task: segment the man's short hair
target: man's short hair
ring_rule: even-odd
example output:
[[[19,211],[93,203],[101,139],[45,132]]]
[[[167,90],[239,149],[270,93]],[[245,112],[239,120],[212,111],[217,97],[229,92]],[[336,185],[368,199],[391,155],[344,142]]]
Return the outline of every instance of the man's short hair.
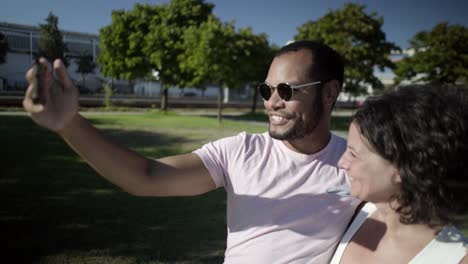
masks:
[[[313,56],[313,60],[311,63],[311,67],[309,74],[311,81],[324,81],[335,80],[339,81],[340,89],[343,85],[344,71],[343,61],[339,53],[327,45],[321,42],[308,40],[300,40],[288,44],[282,47],[275,55],[276,58],[286,53],[302,50],[310,50]]]

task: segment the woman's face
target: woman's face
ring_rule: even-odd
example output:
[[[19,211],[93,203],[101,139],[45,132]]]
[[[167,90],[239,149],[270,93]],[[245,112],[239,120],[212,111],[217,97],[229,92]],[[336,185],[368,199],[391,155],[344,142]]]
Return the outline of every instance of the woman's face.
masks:
[[[348,144],[347,149],[338,162],[338,166],[347,172],[349,179],[351,195],[359,199],[376,203],[390,202],[392,195],[398,192],[400,177],[397,169],[388,161],[383,158],[374,151],[366,139],[362,136],[356,123],[352,122],[350,126],[348,137]]]

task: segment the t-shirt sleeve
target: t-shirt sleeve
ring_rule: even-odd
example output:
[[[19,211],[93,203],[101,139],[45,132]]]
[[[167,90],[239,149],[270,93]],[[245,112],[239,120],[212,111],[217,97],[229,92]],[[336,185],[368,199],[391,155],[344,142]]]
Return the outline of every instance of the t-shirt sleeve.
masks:
[[[229,169],[242,151],[247,133],[243,132],[235,136],[225,138],[212,142],[206,144],[193,152],[200,157],[208,170],[215,183],[217,188],[222,187],[226,187],[229,181]]]

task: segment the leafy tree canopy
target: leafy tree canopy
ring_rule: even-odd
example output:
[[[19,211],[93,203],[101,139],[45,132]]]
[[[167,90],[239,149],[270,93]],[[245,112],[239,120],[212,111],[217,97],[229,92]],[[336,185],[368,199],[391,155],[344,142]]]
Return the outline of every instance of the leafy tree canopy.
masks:
[[[468,28],[461,25],[451,25],[444,22],[438,24],[430,31],[423,31],[416,34],[410,41],[410,49],[414,50],[414,55],[405,58],[398,62],[395,72],[397,76],[396,81],[408,80],[417,82],[421,81],[426,82],[444,84],[455,84],[464,82],[466,85],[468,81]]]
[[[50,62],[56,59],[61,59],[64,63],[64,64],[68,66],[68,61],[65,57],[65,53],[67,50],[66,46],[63,40],[63,36],[61,32],[58,27],[58,18],[51,11],[46,19],[47,24],[39,24],[41,34],[40,36],[38,50],[38,56],[47,58]]]
[[[206,3],[202,0],[173,0],[165,6],[159,17],[153,17],[150,27],[150,32],[146,38],[144,50],[149,57],[151,63],[155,70],[159,71],[159,77],[165,84],[174,85],[182,85],[188,82],[193,76],[187,72],[180,69],[180,55],[184,53],[183,40],[185,31],[190,28],[198,27],[202,23],[208,20],[208,17],[212,14],[213,4]]]
[[[200,27],[192,27],[187,30],[184,37],[184,55],[179,57],[183,69],[194,73],[194,77],[189,85],[196,86],[202,86],[208,83],[214,83],[233,88],[242,86],[254,82],[258,82],[264,78],[268,70],[268,66],[273,55],[268,43],[266,34],[255,35],[250,27],[242,28],[236,31],[234,24],[235,20],[228,23],[222,23],[218,18],[211,16],[208,21],[201,24]]]
[[[100,31],[102,53],[99,59],[104,75],[131,80],[142,77],[146,77],[156,70],[164,92],[161,101],[161,108],[165,110],[167,106],[167,85],[182,85],[194,76],[180,70],[179,55],[183,53],[182,45],[184,32],[187,28],[199,25],[206,20],[211,13],[214,6],[201,0],[173,0],[169,3],[157,5],[136,4],[133,10],[128,11],[120,10],[114,11],[112,15],[112,23]]]
[[[387,41],[385,34],[382,30],[383,18],[378,16],[375,12],[368,14],[364,11],[366,6],[352,3],[346,3],[342,9],[331,10],[325,15],[316,21],[311,21],[307,22],[298,28],[298,34],[294,37],[296,40],[305,39],[321,41],[337,50],[343,57],[345,68],[345,77],[344,90],[355,95],[366,94],[365,84],[370,84],[374,88],[380,89],[384,86],[374,74],[374,70],[376,67],[382,70],[386,67],[394,69],[394,65],[389,58],[391,51],[400,49],[396,45]]]
[[[267,75],[269,67],[274,55],[274,50],[270,46],[266,34],[262,33],[257,35],[253,33],[251,27],[249,27],[239,29],[237,36],[236,45],[239,52],[239,66],[236,71],[239,75],[238,77],[242,84],[257,84],[265,79]]]
[[[201,24],[200,27],[191,27],[185,32],[184,43],[185,57],[180,56],[181,66],[185,71],[194,73],[193,78],[189,84],[198,87],[202,86],[208,83],[214,83],[223,86],[230,86],[234,84],[233,72],[237,66],[237,60],[235,48],[236,34],[233,22],[227,23],[223,23],[213,16],[211,16],[208,21]]]
[[[146,4],[135,4],[134,9],[129,11],[121,10],[114,10],[112,13],[112,23],[100,30],[100,44],[101,54],[98,60],[102,67],[102,71],[105,76],[109,76],[121,79],[133,80],[137,78],[146,76],[151,71],[152,67],[148,56],[143,50],[146,36],[149,32],[150,24],[154,17],[160,17],[161,7],[157,6],[150,6]]]
[[[240,51],[239,66],[235,72],[239,75],[238,78],[242,85],[248,85],[255,90],[252,98],[251,113],[255,113],[257,105],[258,94],[257,87],[258,83],[263,81],[266,77],[268,73],[269,66],[276,51],[275,47],[271,47],[268,42],[266,34],[262,33],[258,35],[253,34],[251,28],[241,28],[238,33],[237,41],[237,45]]]
[[[221,100],[222,96],[222,87],[242,87],[253,82],[257,82],[265,78],[271,58],[271,51],[265,34],[255,35],[250,28],[241,28],[237,32],[234,25],[235,21],[228,23],[223,23],[216,17],[210,16],[207,22],[202,23],[199,27],[192,27],[186,30],[184,37],[184,48],[185,52],[181,61],[181,68],[188,72],[192,72],[194,77],[190,85],[200,87],[211,83],[219,86],[218,117],[220,120],[222,104]]]

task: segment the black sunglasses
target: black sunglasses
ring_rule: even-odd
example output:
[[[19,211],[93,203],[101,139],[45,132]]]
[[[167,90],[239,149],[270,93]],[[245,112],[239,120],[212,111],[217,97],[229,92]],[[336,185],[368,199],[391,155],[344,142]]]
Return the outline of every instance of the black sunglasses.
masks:
[[[293,90],[303,88],[314,85],[322,83],[321,81],[317,81],[315,82],[307,83],[299,85],[294,86],[287,83],[280,83],[275,87],[267,83],[260,83],[257,88],[262,98],[266,101],[268,101],[275,90],[277,90],[278,94],[283,101],[288,101],[292,98],[293,92]]]

